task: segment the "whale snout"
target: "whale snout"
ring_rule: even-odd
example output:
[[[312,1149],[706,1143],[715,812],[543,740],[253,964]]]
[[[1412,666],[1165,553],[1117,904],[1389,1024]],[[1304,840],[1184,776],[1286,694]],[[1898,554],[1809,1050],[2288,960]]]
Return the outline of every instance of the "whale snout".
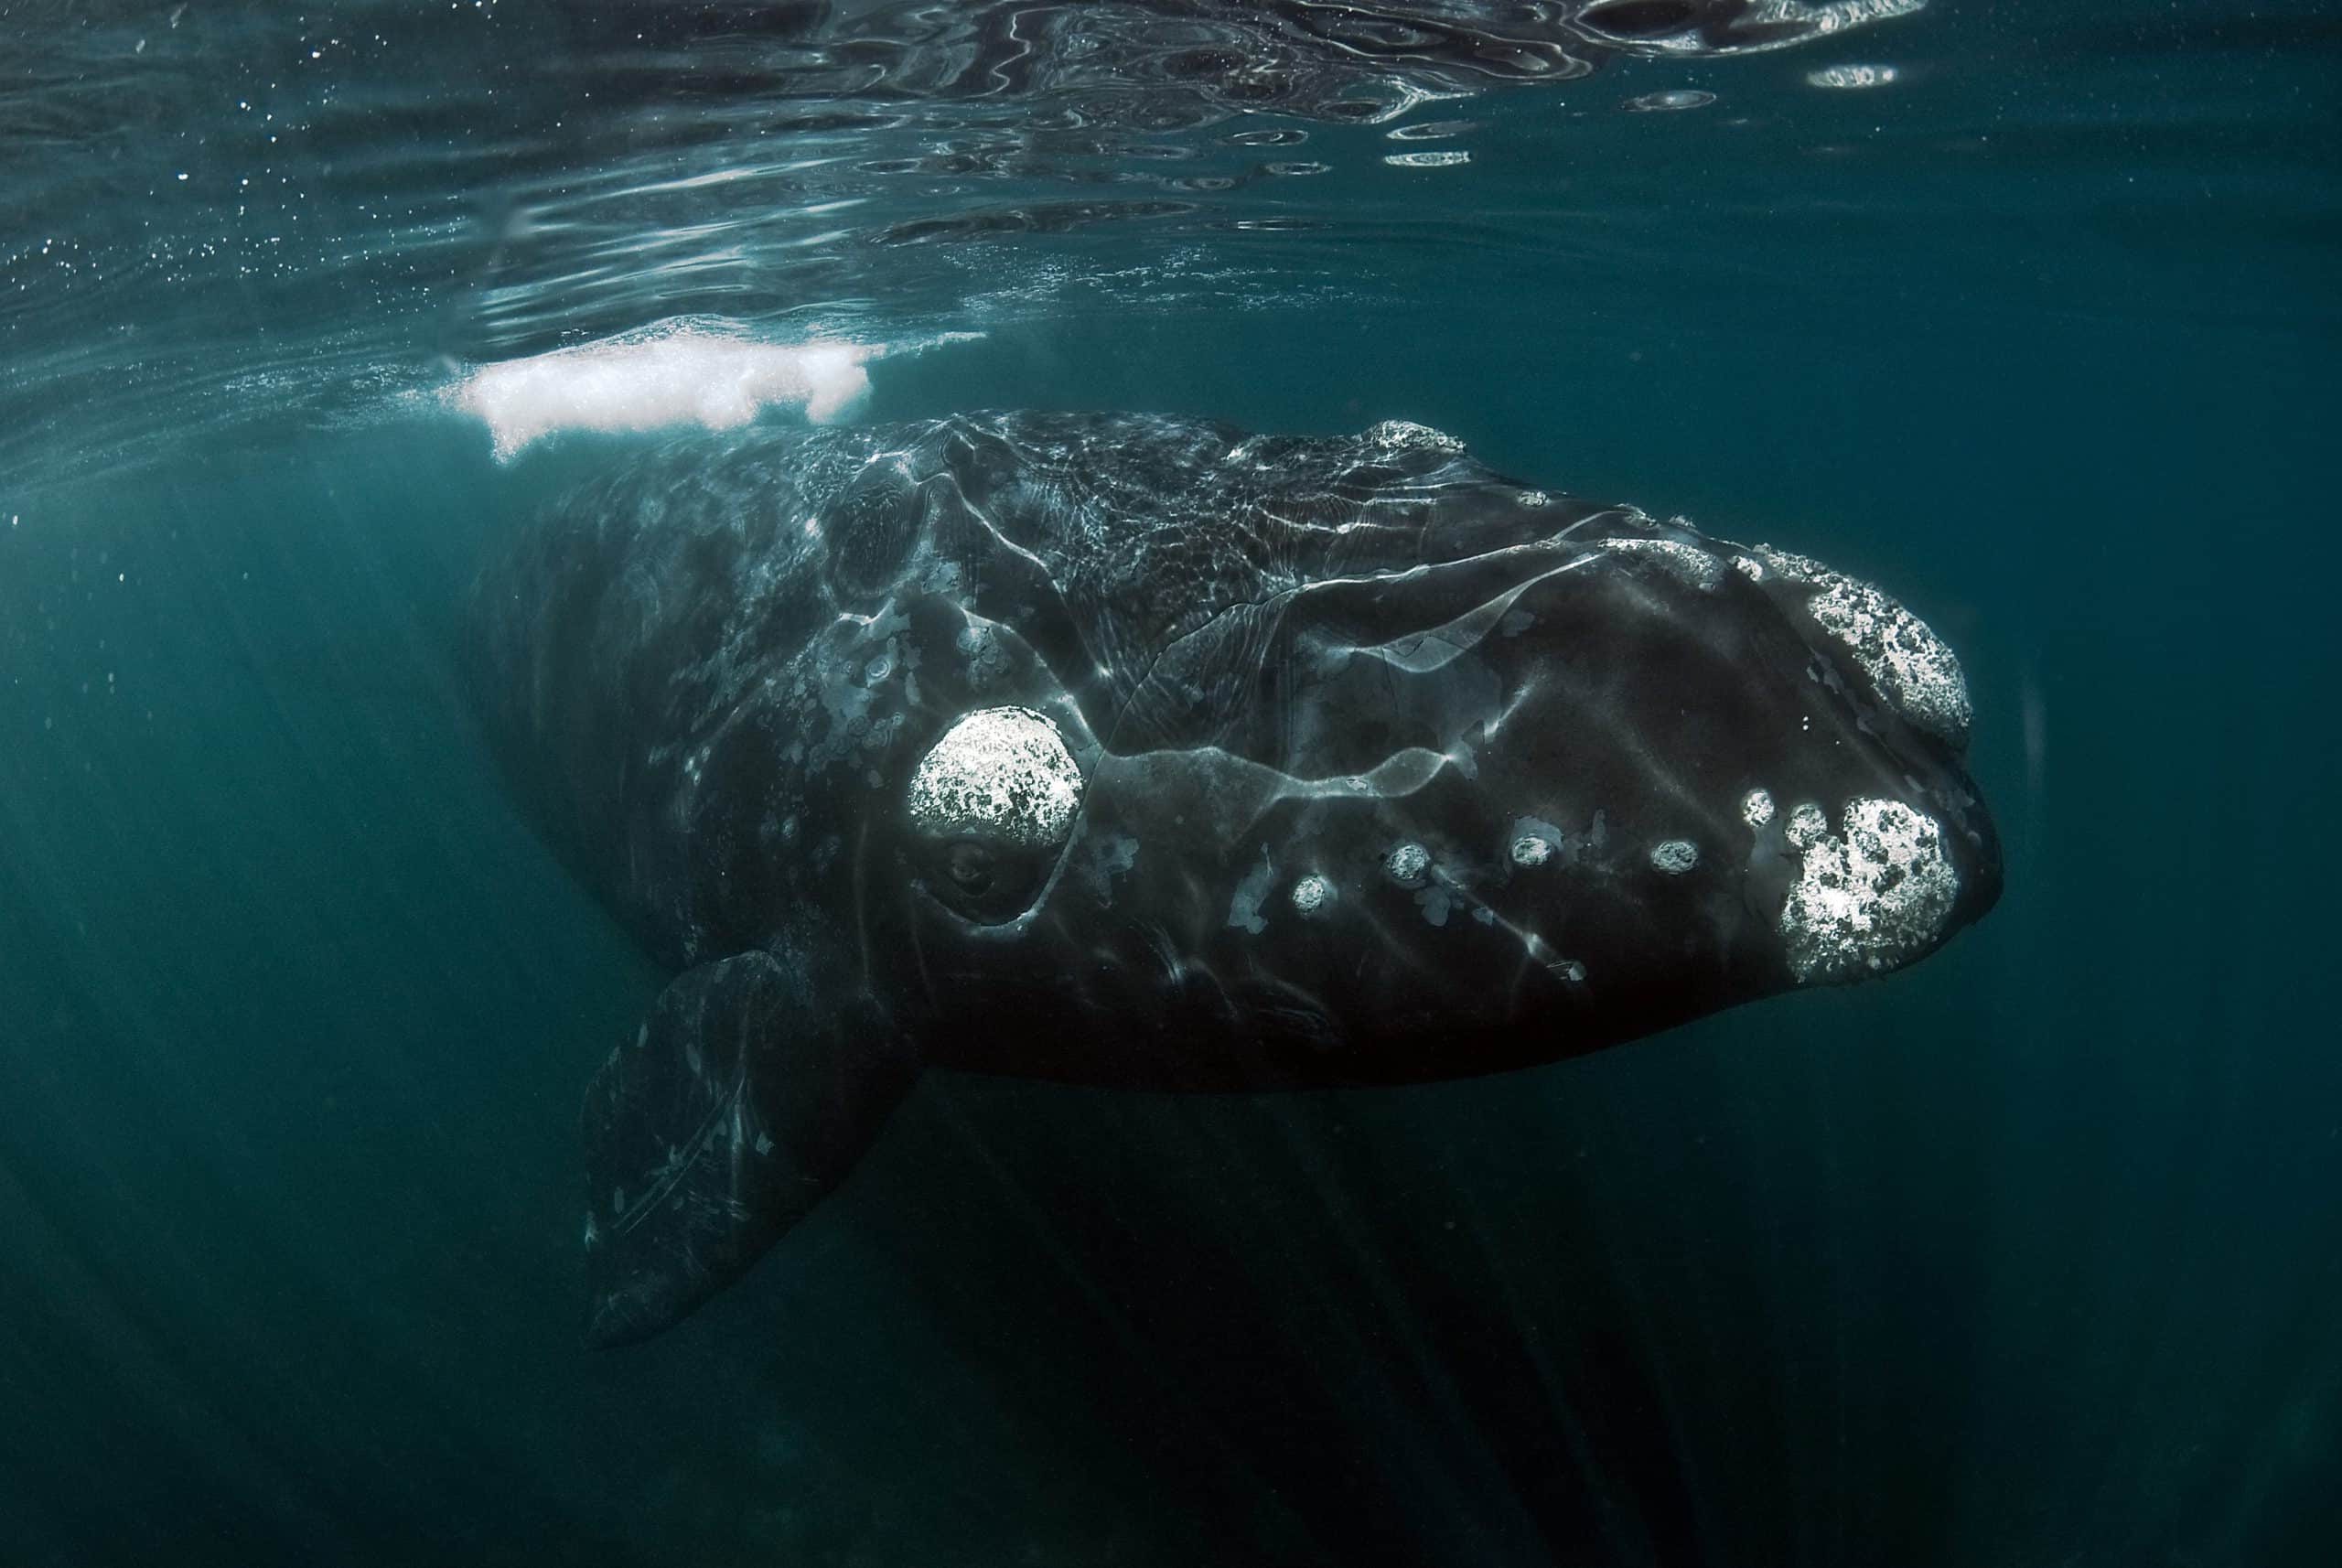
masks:
[[[1506,585],[1499,613],[1453,613],[1404,637],[1369,639],[1338,605],[1290,605],[1260,666],[1261,699],[1211,741],[1105,759],[1093,788],[1087,843],[1071,853],[1092,929],[1144,909],[1242,1022],[1277,1050],[1314,1056],[1329,1076],[1374,1080],[1453,1076],[1577,1054],[1777,992],[1868,979],[1916,962],[1991,907],[2001,886],[1997,841],[1961,757],[1970,716],[1950,651],[1892,600],[1800,558],[1714,547],[1692,567],[1666,552],[1613,549]]]

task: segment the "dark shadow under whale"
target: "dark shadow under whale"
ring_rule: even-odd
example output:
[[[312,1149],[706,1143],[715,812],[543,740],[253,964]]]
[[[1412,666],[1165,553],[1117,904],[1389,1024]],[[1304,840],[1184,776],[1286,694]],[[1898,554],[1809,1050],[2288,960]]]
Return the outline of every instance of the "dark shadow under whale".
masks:
[[[1391,422],[1352,437],[1262,437],[1209,422],[1138,415],[981,413],[909,424],[680,438],[553,504],[477,586],[471,650],[490,735],[553,844],[676,978],[587,1094],[589,1340],[615,1344],[655,1334],[732,1281],[848,1172],[922,1064],[1128,1087],[1221,1090],[1423,1081],[1577,1056],[1795,986],[1853,981],[1914,962],[1992,908],[2002,884],[1996,834],[1962,764],[1970,701],[1951,650],[1890,596],[1805,558],[1506,480],[1434,430]]]

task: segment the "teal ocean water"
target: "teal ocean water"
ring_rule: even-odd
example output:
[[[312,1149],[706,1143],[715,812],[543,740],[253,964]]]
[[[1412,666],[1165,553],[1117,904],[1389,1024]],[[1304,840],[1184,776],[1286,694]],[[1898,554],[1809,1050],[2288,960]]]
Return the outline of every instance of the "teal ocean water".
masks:
[[[2314,5],[1733,4],[382,6],[0,5],[0,1563],[1877,1565],[2248,1568],[2342,1561],[2342,1061],[2337,1047],[2337,450],[2342,25]],[[1431,1088],[1187,1099],[929,1074],[853,1178],[741,1286],[646,1346],[580,1349],[578,1096],[666,980],[536,842],[491,767],[456,663],[460,599],[481,557],[544,497],[646,439],[564,427],[724,416],[692,347],[747,354],[744,414],[872,420],[1008,406],[1157,410],[1300,433],[1421,420],[1523,479],[1810,553],[1889,586],[1961,650],[1978,711],[1971,760],[2006,840],[2007,893],[1993,915],[1920,966],[1876,983],[1781,997],[1573,1064]],[[637,347],[548,390],[481,372],[624,335]]]

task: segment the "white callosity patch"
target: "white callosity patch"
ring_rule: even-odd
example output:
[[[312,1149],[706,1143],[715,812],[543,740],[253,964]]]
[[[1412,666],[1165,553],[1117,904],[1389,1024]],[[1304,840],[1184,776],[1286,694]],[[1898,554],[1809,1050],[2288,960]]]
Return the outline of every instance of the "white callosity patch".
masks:
[[[1956,746],[1964,744],[1971,718],[1971,703],[1961,666],[1947,643],[1897,601],[1875,586],[1836,572],[1809,557],[1767,550],[1766,558],[1775,570],[1817,589],[1807,607],[1824,630],[1844,646],[1883,697],[1908,721]]]
[[[1616,538],[1602,542],[1602,549],[1647,560],[1671,577],[1691,587],[1703,591],[1713,590],[1723,581],[1724,566],[1716,556],[1699,547],[1672,540],[1651,538]]]
[[[1650,865],[1660,873],[1671,875],[1682,875],[1694,869],[1699,861],[1698,846],[1687,840],[1670,839],[1653,847],[1649,855]]]
[[[1940,827],[1932,818],[1899,801],[1858,797],[1845,807],[1841,834],[1824,834],[1804,846],[1801,875],[1789,894],[1779,920],[1790,969],[1800,983],[1839,982],[1896,966],[1922,951],[1939,933],[1958,894],[1958,876],[1945,850]]]
[[[1807,801],[1792,809],[1784,828],[1785,836],[1791,846],[1803,849],[1821,840],[1828,832],[1828,819],[1820,806]]]
[[[1823,564],[1810,557],[1777,549],[1767,544],[1760,543],[1754,547],[1754,554],[1775,571],[1792,581],[1818,585],[1824,579],[1838,575]],[[1761,567],[1751,575],[1760,580],[1765,575]]]
[[[1743,820],[1752,828],[1761,828],[1770,823],[1775,814],[1775,804],[1768,791],[1761,787],[1748,790],[1743,797],[1740,808]]]
[[[1518,836],[1510,844],[1510,855],[1514,863],[1524,867],[1535,867],[1544,865],[1552,857],[1556,847],[1550,840],[1541,835],[1532,833]]]
[[[1419,423],[1401,420],[1384,420],[1362,432],[1362,438],[1369,444],[1387,449],[1426,447],[1445,452],[1462,452],[1465,444],[1457,438]]]
[[[1430,869],[1430,854],[1424,845],[1413,841],[1406,841],[1396,845],[1385,855],[1383,864],[1386,874],[1394,881],[1402,886],[1413,886],[1421,882]]]
[[[1083,780],[1058,728],[1044,714],[1010,706],[976,710],[958,719],[921,760],[910,779],[908,807],[912,822],[923,832],[940,839],[972,834],[998,837],[1028,848],[1050,849],[1065,843],[1081,800]]]
[[[1289,897],[1293,907],[1299,912],[1305,915],[1317,913],[1330,902],[1334,895],[1333,885],[1324,876],[1312,874],[1300,878],[1292,887]]]

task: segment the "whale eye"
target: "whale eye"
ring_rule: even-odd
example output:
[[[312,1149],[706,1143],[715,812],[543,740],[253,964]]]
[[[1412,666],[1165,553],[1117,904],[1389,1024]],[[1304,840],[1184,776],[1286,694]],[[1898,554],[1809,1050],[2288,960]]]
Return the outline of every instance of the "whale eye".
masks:
[[[1082,798],[1083,779],[1061,733],[1045,714],[1020,706],[976,710],[959,718],[921,757],[909,780],[906,812],[919,845],[915,855],[926,888],[962,916],[986,924],[1012,920],[1027,909],[1048,868],[1070,837]]]
[[[964,837],[923,844],[914,859],[927,891],[961,917],[983,924],[1000,924],[1015,919],[1030,907],[1034,895],[1047,875],[1047,861],[1035,852],[1001,840]]]
[[[961,841],[951,845],[945,854],[945,865],[949,876],[961,890],[972,896],[981,897],[992,891],[995,883],[999,858],[983,845],[969,841]]]

